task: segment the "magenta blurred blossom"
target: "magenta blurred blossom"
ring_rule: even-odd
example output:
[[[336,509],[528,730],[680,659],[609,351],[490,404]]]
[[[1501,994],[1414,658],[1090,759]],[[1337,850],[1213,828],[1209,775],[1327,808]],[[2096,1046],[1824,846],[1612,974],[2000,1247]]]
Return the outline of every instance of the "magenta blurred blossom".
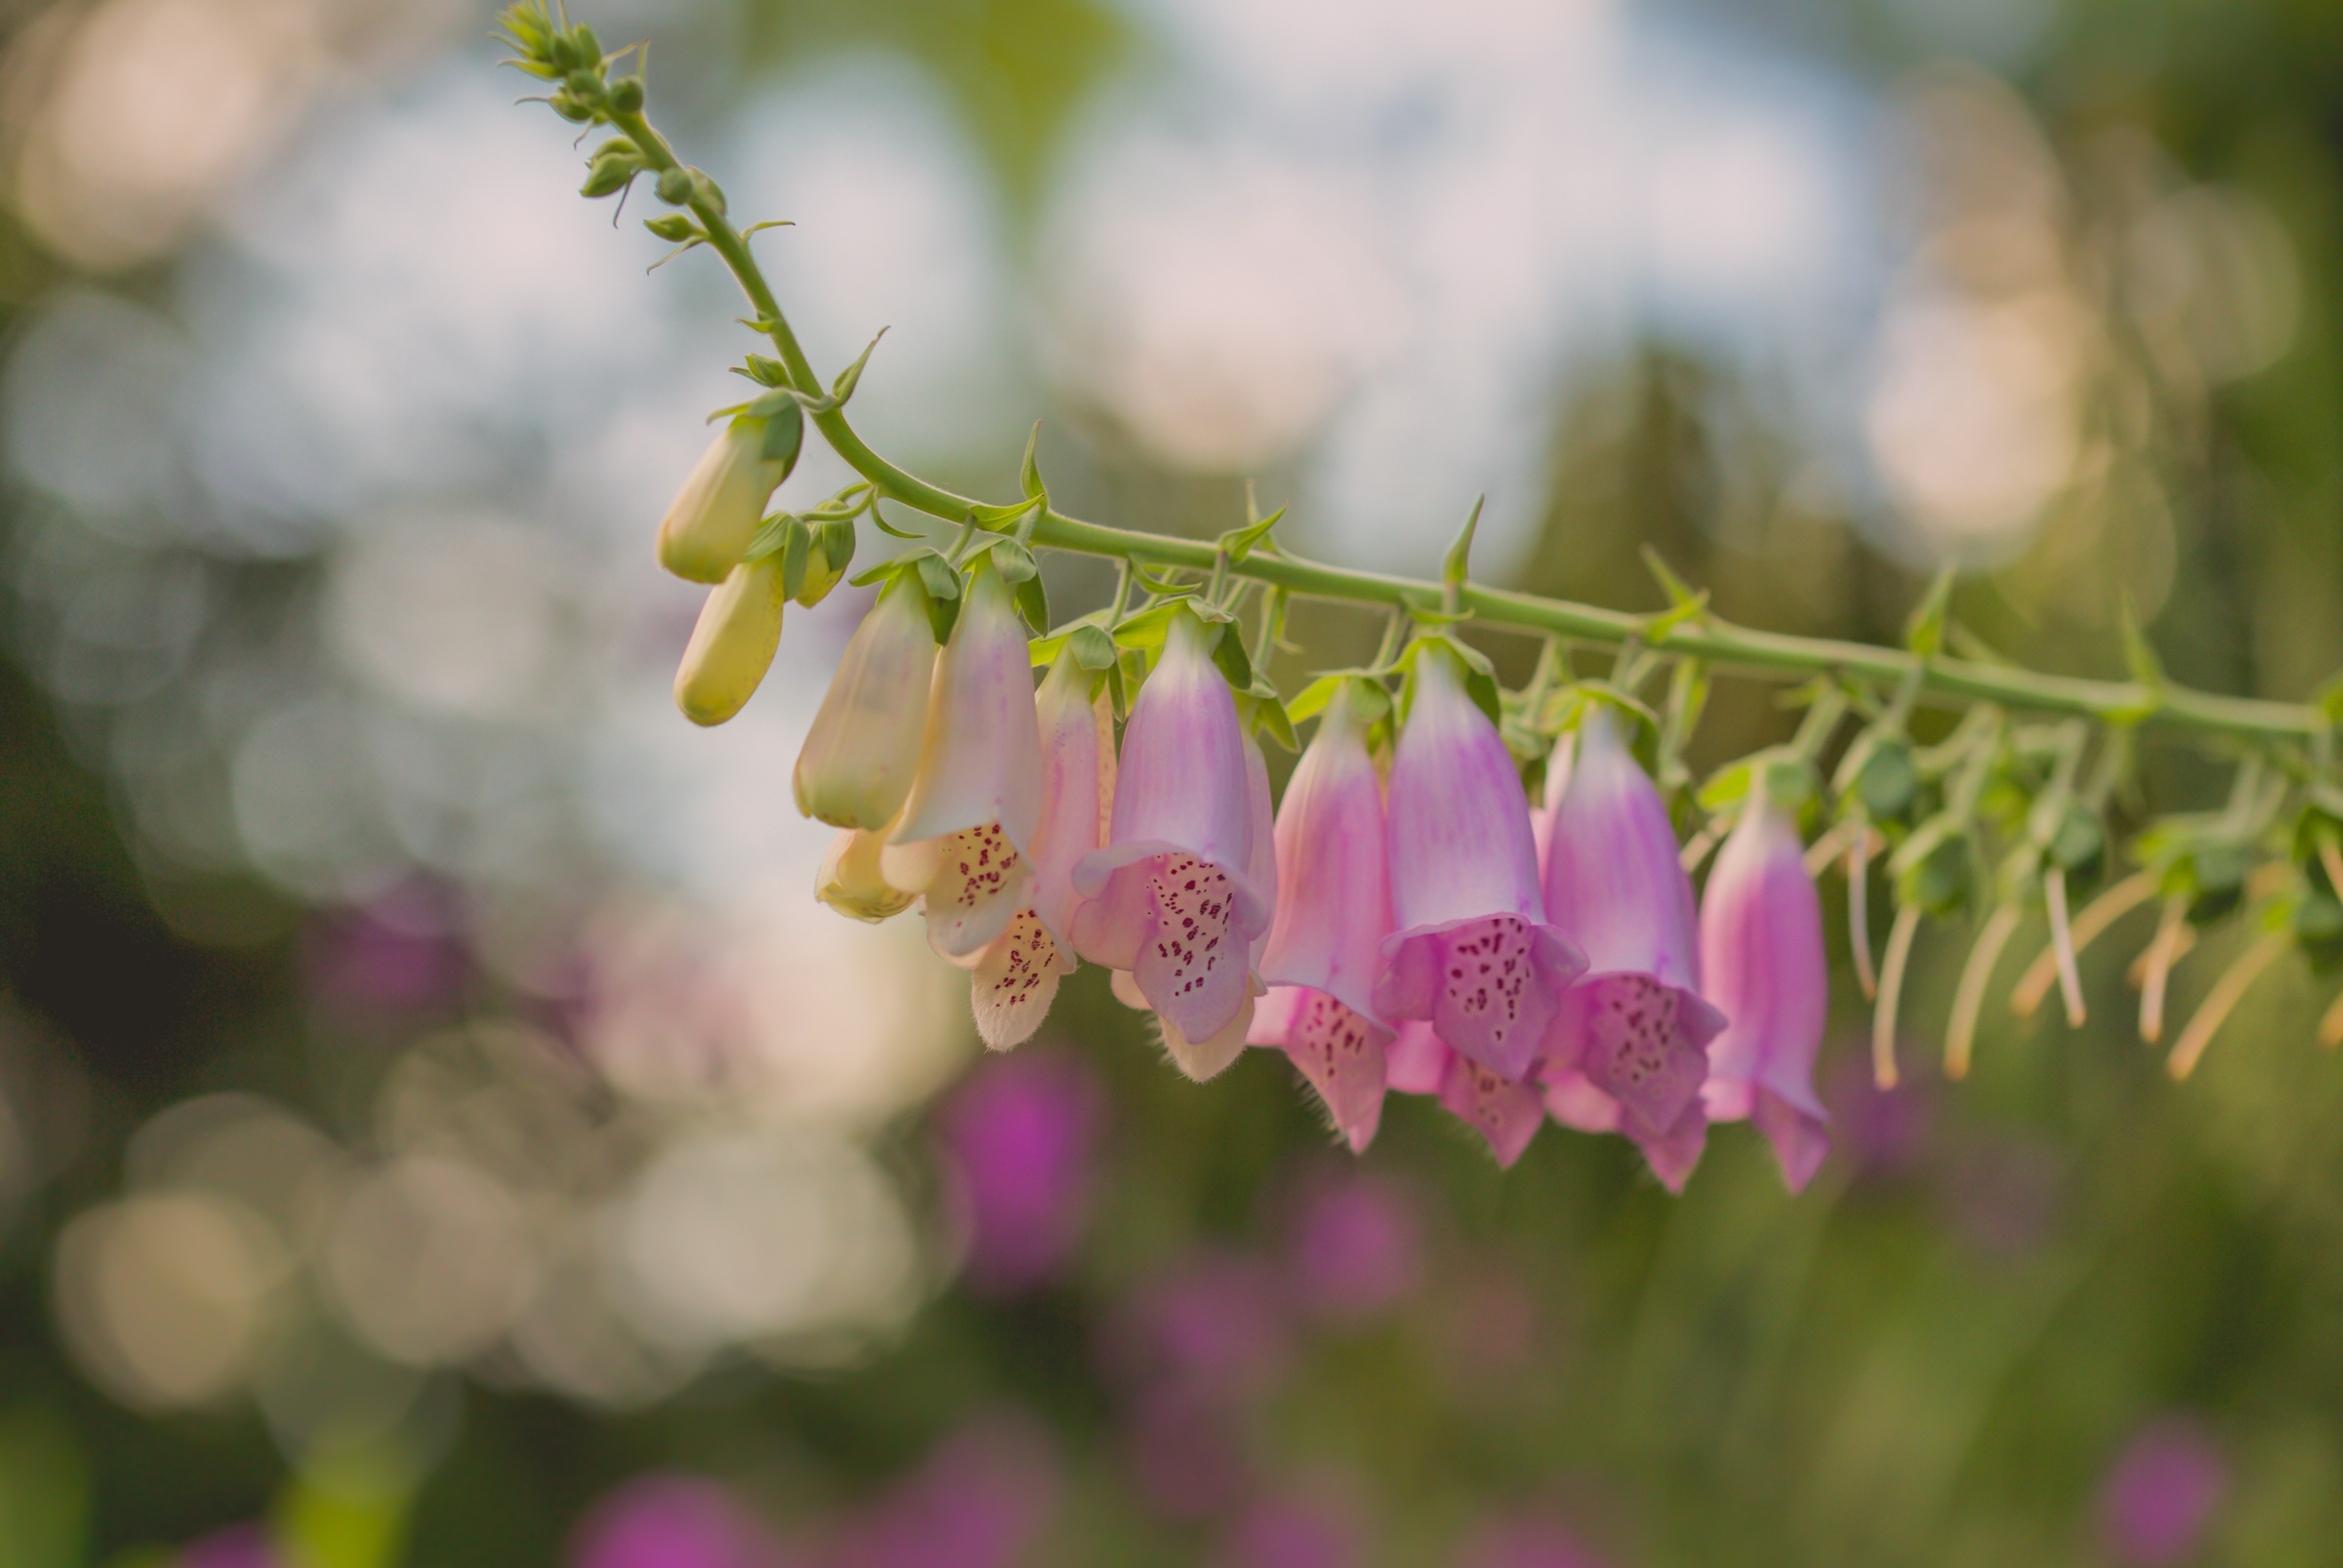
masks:
[[[1298,1496],[1266,1498],[1248,1508],[1236,1522],[1221,1558],[1228,1568],[1353,1568],[1365,1561],[1364,1533],[1352,1509],[1330,1498]]]
[[[1795,825],[1759,784],[1719,854],[1706,890],[1699,934],[1709,993],[1731,1021],[1709,1046],[1710,1075],[1703,1093],[1712,1121],[1752,1120],[1773,1145],[1787,1186],[1802,1192],[1828,1151],[1827,1114],[1814,1093],[1813,1068],[1829,1014],[1829,981],[1821,907]]]
[[[786,1560],[760,1523],[716,1482],[687,1476],[658,1475],[632,1480],[597,1505],[573,1534],[570,1568],[777,1568]]]
[[[1563,1522],[1542,1512],[1535,1512],[1490,1520],[1468,1531],[1456,1557],[1458,1568],[1600,1568],[1600,1561]]]
[[[175,1559],[174,1568],[281,1568],[285,1560],[262,1525],[246,1524],[226,1528],[206,1536],[183,1548]]]
[[[1878,1089],[1867,1056],[1845,1051],[1829,1076],[1827,1101],[1840,1148],[1859,1174],[1875,1176],[1908,1174],[1925,1161],[1933,1141],[1933,1107],[1927,1083],[1911,1073],[1895,1090]]]
[[[832,1537],[820,1558],[824,1568],[1013,1568],[1028,1561],[1054,1514],[1059,1487],[1058,1465],[1044,1434],[1026,1418],[1005,1415],[980,1418],[941,1443],[917,1472],[857,1513]]]
[[[1702,958],[1692,887],[1681,865],[1674,830],[1658,789],[1634,760],[1613,713],[1596,705],[1549,763],[1549,817],[1542,886],[1547,917],[1583,948],[1589,969],[1564,996],[1541,1050],[1543,1075],[1576,1074],[1578,1097],[1605,1096],[1619,1107],[1610,1127],[1587,1129],[1589,1118],[1559,1118],[1584,1130],[1618,1131],[1637,1141],[1670,1189],[1680,1188],[1706,1138],[1701,1090],[1708,1071],[1707,1044],[1726,1025],[1724,1015],[1701,995]]]
[[[444,895],[427,887],[409,885],[360,909],[322,918],[311,931],[306,946],[309,983],[323,1000],[358,1012],[377,1010],[424,1011],[454,1001],[468,976],[469,963]]]
[[[1496,727],[1466,692],[1463,667],[1455,652],[1436,644],[1421,647],[1415,661],[1413,705],[1394,751],[1387,808],[1388,864],[1396,931],[1381,946],[1386,966],[1375,990],[1375,1011],[1387,1022],[1427,1019],[1445,1045],[1505,1081],[1519,1081],[1530,1071],[1567,985],[1585,968],[1584,958],[1563,932],[1547,923],[1528,807],[1517,769]]]
[[[1317,1316],[1337,1319],[1365,1318],[1380,1313],[1413,1293],[1421,1279],[1421,1241],[1418,1210],[1409,1192],[1389,1178],[1365,1174],[1313,1183],[1305,1190],[1295,1221],[1291,1265],[1294,1288],[1304,1308]]]
[[[1253,778],[1232,693],[1211,657],[1216,632],[1184,610],[1173,614],[1161,660],[1136,700],[1125,732],[1107,845],[1076,862],[1072,884],[1082,901],[1073,915],[1073,944],[1084,959],[1130,974],[1132,984],[1164,1023],[1167,1045],[1181,1071],[1202,1080],[1225,1068],[1243,1048],[1253,998],[1252,944],[1269,928],[1273,896],[1254,878]]]
[[[1276,877],[1282,892],[1259,967],[1271,993],[1256,1010],[1249,1043],[1281,1048],[1317,1092],[1353,1151],[1363,1151],[1377,1132],[1384,1091],[1384,1052],[1391,1034],[1373,1010],[1381,944],[1391,926],[1381,785],[1367,746],[1368,714],[1347,684],[1327,710],[1289,785],[1274,830]]]
[[[1134,1489],[1154,1509],[1172,1518],[1196,1520],[1223,1513],[1239,1503],[1251,1484],[1251,1465],[1243,1415],[1222,1402],[1168,1382],[1142,1393],[1131,1410],[1124,1441]]]
[[[1202,1398],[1237,1401],[1263,1391],[1284,1373],[1292,1357],[1293,1332],[1276,1275],[1261,1260],[1234,1253],[1202,1253],[1174,1270],[1133,1290],[1108,1333],[1106,1347],[1109,1363],[1135,1386],[1173,1383]]]
[[[1080,1242],[1091,1204],[1105,1097],[1091,1069],[1079,1058],[1063,1054],[1035,1054],[987,1061],[956,1092],[941,1114],[941,1138],[962,1178],[968,1227],[966,1281],[978,1293],[1008,1296],[1049,1282],[1062,1274]]]
[[[2186,1416],[2166,1416],[2144,1427],[2118,1456],[2102,1482],[2098,1501],[2104,1545],[2121,1561],[2149,1565],[2177,1564],[2199,1554],[2213,1518],[2228,1491],[2228,1468],[2219,1451],[2201,1425]]]

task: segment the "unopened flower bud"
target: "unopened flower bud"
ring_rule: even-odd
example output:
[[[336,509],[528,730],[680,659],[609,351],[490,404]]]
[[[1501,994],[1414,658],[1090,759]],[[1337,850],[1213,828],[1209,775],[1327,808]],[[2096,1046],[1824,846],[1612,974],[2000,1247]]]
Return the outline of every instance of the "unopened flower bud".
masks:
[[[733,419],[703,453],[662,521],[657,535],[660,564],[677,575],[699,582],[721,583],[746,555],[760,526],[766,502],[790,470],[791,463],[766,457],[769,421],[744,414]],[[794,417],[794,408],[780,418]]]
[[[614,142],[598,151],[580,189],[581,194],[592,199],[612,194],[625,187],[641,166],[630,148]]]
[[[588,24],[580,23],[571,28],[571,38],[579,59],[597,67],[603,59],[597,36]]]
[[[594,109],[563,88],[551,95],[549,102],[555,112],[564,119],[574,123],[585,123],[593,119]]]
[[[670,214],[644,221],[644,227],[656,237],[672,242],[680,243],[693,237],[697,230],[691,219],[681,214]]]
[[[565,78],[565,84],[570,92],[583,101],[591,101],[599,97],[601,89],[601,78],[596,70],[589,66],[582,66],[568,72]]]
[[[607,95],[609,106],[615,113],[631,114],[640,110],[644,101],[644,87],[639,77],[628,75],[609,84]]]
[[[681,206],[689,200],[693,192],[693,182],[689,172],[679,167],[671,167],[661,172],[656,186],[656,191],[660,199],[672,206]]]
[[[780,557],[775,554],[737,565],[724,582],[709,593],[676,676],[674,691],[678,709],[695,723],[707,726],[720,724],[736,715],[758,688],[774,656],[782,627],[785,602]]]

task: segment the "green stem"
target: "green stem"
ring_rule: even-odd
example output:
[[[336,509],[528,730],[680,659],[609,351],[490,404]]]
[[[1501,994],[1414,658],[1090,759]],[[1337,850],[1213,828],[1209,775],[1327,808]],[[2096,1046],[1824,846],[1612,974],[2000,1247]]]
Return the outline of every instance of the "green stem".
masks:
[[[1907,687],[1939,703],[1985,702],[2040,714],[2076,716],[2119,724],[2134,722],[2246,738],[2305,740],[2326,735],[2330,724],[2315,707],[2164,686],[2154,691],[2138,683],[2064,677],[1834,640],[1797,637],[1735,626],[1706,613],[1648,639],[1655,649],[1734,670],[1792,677],[1825,674],[1889,688]],[[1286,554],[1252,553],[1241,562],[1227,560],[1212,542],[1164,536],[1089,522],[1050,508],[1035,523],[1030,542],[1037,547],[1212,573],[1219,568],[1299,596],[1426,612],[1462,610],[1486,626],[1619,647],[1646,638],[1648,617],[1470,583],[1446,584],[1316,563]],[[689,207],[753,306],[796,390],[819,397],[823,388],[743,236],[713,203],[695,198]],[[957,525],[978,502],[914,475],[878,455],[856,433],[840,407],[810,417],[835,451],[881,494],[898,503]],[[678,163],[666,143],[637,112],[611,117],[657,173]]]

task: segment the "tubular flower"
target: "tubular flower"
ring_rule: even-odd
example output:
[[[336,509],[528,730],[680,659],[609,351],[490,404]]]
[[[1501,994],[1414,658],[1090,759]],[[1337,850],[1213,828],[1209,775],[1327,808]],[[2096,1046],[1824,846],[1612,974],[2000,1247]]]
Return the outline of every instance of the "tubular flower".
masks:
[[[728,576],[708,595],[675,678],[674,693],[678,709],[695,723],[705,726],[724,723],[742,709],[760,683],[776,652],[786,604],[781,557],[778,554],[733,566]]]
[[[1418,654],[1414,706],[1396,746],[1386,816],[1389,875],[1397,931],[1380,944],[1385,966],[1373,997],[1376,1013],[1387,1021],[1427,1019],[1443,1043],[1505,1080],[1521,1080],[1534,1063],[1566,987],[1586,966],[1579,950],[1545,917],[1526,799],[1515,766],[1495,726],[1465,692],[1459,656],[1436,643]]]
[[[1543,1046],[1542,1076],[1563,1086],[1558,1118],[1580,1128],[1609,1120],[1650,1152],[1659,1144],[1672,1152],[1653,1155],[1654,1168],[1697,1161],[1704,1120],[1700,1091],[1707,1070],[1706,1047],[1726,1020],[1700,993],[1700,958],[1694,897],[1665,803],[1629,752],[1612,714],[1595,708],[1576,735],[1575,756],[1552,763],[1555,775],[1568,774],[1552,806],[1543,886],[1548,916],[1584,945],[1590,969],[1565,995]],[[1617,1102],[1617,1119],[1604,1117],[1591,1094]]]
[[[1092,695],[1093,676],[1063,651],[1035,698],[1041,748],[1039,819],[1027,848],[1029,904],[977,959],[971,978],[972,1007],[979,1035],[990,1050],[1006,1050],[1029,1039],[1048,1011],[1061,977],[1077,967],[1068,932],[1076,899],[1071,881],[1073,866],[1101,844],[1115,777],[1112,712],[1102,693]]]
[[[1753,794],[1709,877],[1701,913],[1701,946],[1708,993],[1730,1015],[1730,1023],[1709,1045],[1710,1070],[1703,1094],[1709,1120],[1753,1119],[1773,1144],[1788,1187],[1802,1191],[1827,1151],[1826,1115],[1812,1089],[1812,1067],[1827,1020],[1829,981],[1819,898],[1805,868],[1801,843],[1790,822],[1760,789]]]
[[[793,777],[794,796],[801,812],[841,828],[887,829],[903,806],[918,766],[936,648],[916,573],[904,573],[891,580],[848,643],[798,759]]]
[[[667,571],[693,581],[719,585],[745,557],[759,529],[766,503],[789,470],[789,462],[767,457],[768,421],[745,414],[732,419],[704,451],[660,524],[657,539],[658,558]]]
[[[1131,983],[1164,1022],[1168,1045],[1183,1070],[1200,1079],[1220,1070],[1244,1045],[1243,1013],[1252,994],[1251,944],[1269,928],[1272,894],[1253,874],[1254,782],[1232,694],[1211,658],[1211,629],[1185,611],[1172,616],[1162,659],[1132,707],[1116,782],[1108,844],[1079,859],[1071,876],[1079,903],[1072,921],[1072,942],[1081,957],[1131,974]]]
[[[1281,895],[1258,968],[1269,990],[1254,1014],[1249,1042],[1282,1049],[1317,1092],[1354,1151],[1364,1151],[1377,1128],[1385,1085],[1385,1050],[1392,1036],[1373,1009],[1380,943],[1391,928],[1381,786],[1367,742],[1368,717],[1347,689],[1329,708],[1291,780],[1274,827],[1275,867]]]
[[[1041,746],[1026,637],[1010,589],[986,560],[973,573],[949,642],[935,663],[916,778],[881,863],[889,884],[924,894],[930,942],[941,957],[970,964],[1029,904],[1030,866],[1024,856],[1038,826],[1043,787]]]

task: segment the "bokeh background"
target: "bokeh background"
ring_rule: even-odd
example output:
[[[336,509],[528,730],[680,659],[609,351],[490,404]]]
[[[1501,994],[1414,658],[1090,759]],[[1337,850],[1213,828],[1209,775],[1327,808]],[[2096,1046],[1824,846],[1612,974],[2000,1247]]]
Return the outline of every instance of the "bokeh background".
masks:
[[[1509,1174],[1428,1102],[1396,1102],[1367,1158],[1339,1156],[1284,1060],[1258,1051],[1205,1089],[1178,1080],[1091,970],[1014,1057],[980,1061],[961,986],[908,925],[853,927],[809,897],[825,834],[797,820],[783,781],[856,602],[793,615],[775,676],[738,722],[697,732],[667,697],[697,596],[654,570],[649,535],[746,344],[726,279],[572,194],[584,161],[459,0],[10,0],[0,34],[0,1560],[16,1568],[862,1568],[1196,1563],[1260,1568],[2334,1562],[2343,1532],[2343,1065],[2311,1043],[2320,986],[2281,967],[2177,1090],[2128,1031],[2129,925],[2089,956],[2090,1025],[1993,1023],[1957,1091],[1927,1070],[1967,932],[1924,934],[1908,999],[1908,1088],[1868,1089],[1851,981],[1823,1065],[1836,1152],[1796,1201],[1747,1128],[1723,1129],[1685,1196],[1670,1200],[1621,1141],[1547,1132]],[[881,449],[966,488],[1006,493],[1032,419],[1055,496],[1085,516],[1210,535],[1241,518],[1249,477],[1307,554],[1420,572],[1484,489],[1483,574],[1629,608],[1661,603],[1636,556],[1649,542],[1744,622],[1891,639],[1929,572],[1961,561],[1960,621],[1988,645],[2056,670],[2117,674],[2125,597],[2179,680],[2300,697],[2343,663],[2343,6],[2295,0],[578,0],[605,40],[650,39],[652,110],[750,217],[796,220],[757,241],[819,365],[836,369],[886,325],[856,408]],[[1785,731],[1766,687],[1724,686],[1694,753],[1713,766]],[[2218,800],[2218,761],[2156,751],[2146,777],[2157,809]],[[1363,653],[1375,628],[1331,607],[1295,617],[1320,667]],[[2174,980],[2185,1011],[2238,943],[2216,933]],[[1095,568],[1049,564],[1061,612],[1102,594]],[[846,477],[824,456],[790,482],[802,505]]]

